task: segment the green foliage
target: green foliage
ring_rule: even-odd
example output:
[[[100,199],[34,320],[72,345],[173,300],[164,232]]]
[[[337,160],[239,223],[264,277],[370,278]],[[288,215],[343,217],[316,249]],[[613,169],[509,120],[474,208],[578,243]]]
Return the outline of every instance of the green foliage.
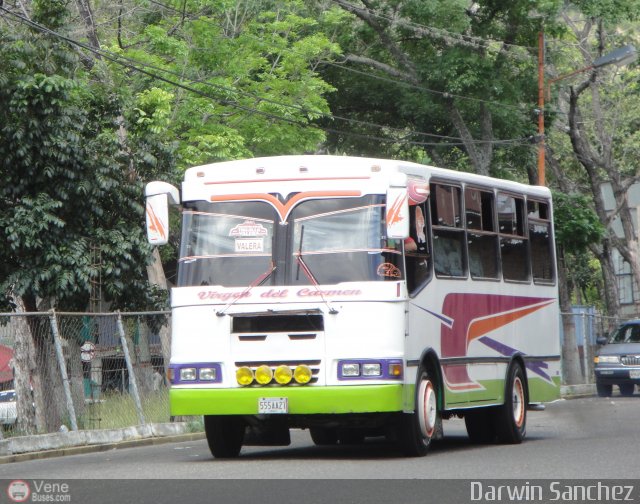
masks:
[[[74,54],[58,40],[36,34],[8,35],[0,31],[0,71],[5,77],[0,93],[0,173],[3,183],[0,189],[0,239],[5,245],[0,251],[0,293],[12,292],[30,299],[43,299],[60,309],[87,309],[93,281],[102,283],[104,297],[115,308],[157,308],[165,305],[165,296],[148,286],[145,270],[149,249],[143,234],[142,176],[157,172],[157,160],[168,154],[154,139],[155,133],[167,124],[167,98],[152,90],[139,96],[137,111],[147,112],[146,121],[134,122],[128,146],[134,154],[126,152],[118,138],[118,98],[102,84],[91,81]]]
[[[618,23],[624,20],[637,20],[640,13],[640,3],[636,0],[573,0],[572,3],[586,16],[592,18],[600,18],[610,23]]]
[[[339,90],[331,99],[332,110],[339,116],[359,119],[372,125],[341,126],[348,134],[329,134],[329,149],[384,157],[397,155],[397,144],[413,145],[412,149],[421,148],[426,154],[420,157],[433,159],[436,164],[455,169],[472,170],[466,148],[461,143],[461,134],[451,121],[451,105],[455,106],[473,138],[479,140],[523,139],[537,133],[536,117],[531,112],[537,101],[536,74],[537,38],[543,19],[530,16],[534,9],[547,18],[545,29],[555,31],[553,16],[560,5],[560,1],[537,1],[521,0],[510,2],[486,0],[470,3],[457,0],[420,1],[414,0],[397,0],[393,2],[366,2],[374,13],[376,23],[385,30],[386,38],[355,15],[337,14],[334,9],[321,18],[326,30],[334,32],[345,54],[355,54],[397,69],[398,76],[378,69],[373,65],[352,65],[355,73],[329,66],[322,71],[327,80]],[[524,142],[507,144],[496,142],[490,155],[492,174],[527,180],[527,173],[521,168],[534,162],[533,148]],[[484,112],[488,112],[491,119],[489,129],[483,119]],[[429,135],[411,135],[412,131],[424,132]],[[373,123],[395,128],[376,128]]]
[[[554,191],[554,222],[557,245],[568,252],[575,253],[585,252],[590,244],[598,244],[604,236],[605,231],[596,214],[588,198],[581,194],[566,194]]]

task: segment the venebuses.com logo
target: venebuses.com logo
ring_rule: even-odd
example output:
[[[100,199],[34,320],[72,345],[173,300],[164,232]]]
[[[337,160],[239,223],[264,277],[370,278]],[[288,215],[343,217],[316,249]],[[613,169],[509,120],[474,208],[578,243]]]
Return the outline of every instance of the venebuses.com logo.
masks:
[[[10,502],[20,503],[27,502],[71,502],[71,497],[68,483],[50,482],[40,480],[36,480],[29,482],[22,480],[12,480],[7,487],[6,492]]]
[[[9,498],[12,502],[22,503],[27,501],[31,495],[31,491],[30,487],[28,483],[22,480],[14,480],[9,483],[7,490],[7,494]]]

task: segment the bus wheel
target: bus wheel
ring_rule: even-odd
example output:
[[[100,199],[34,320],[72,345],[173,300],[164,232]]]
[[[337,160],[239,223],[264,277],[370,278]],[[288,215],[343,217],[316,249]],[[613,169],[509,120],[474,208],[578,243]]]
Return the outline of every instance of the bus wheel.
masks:
[[[414,413],[401,415],[398,431],[398,439],[403,453],[408,456],[423,456],[427,454],[432,441],[436,436],[439,419],[437,399],[437,384],[430,377],[426,370],[421,368],[419,372],[419,378],[416,385],[415,408]]]
[[[466,429],[470,440],[474,443],[483,444],[494,442],[496,436],[496,432],[494,427],[492,413],[494,412],[488,408],[480,408],[467,411],[464,417]]]
[[[233,458],[238,456],[243,443],[246,425],[244,420],[239,416],[218,416],[204,415],[204,422],[205,432],[210,451],[215,458]]]
[[[505,401],[503,405],[497,408],[495,415],[496,424],[495,422],[497,436],[499,442],[507,444],[517,444],[523,441],[526,434],[527,395],[525,385],[524,371],[519,364],[513,364],[509,369],[505,386]]]
[[[333,428],[313,427],[309,429],[312,440],[316,446],[323,446],[336,445],[338,442],[338,436],[337,429]]]

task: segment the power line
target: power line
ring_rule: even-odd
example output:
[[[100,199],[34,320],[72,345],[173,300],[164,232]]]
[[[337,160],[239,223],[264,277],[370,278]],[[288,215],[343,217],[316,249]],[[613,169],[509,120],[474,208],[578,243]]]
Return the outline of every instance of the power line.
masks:
[[[324,65],[336,67],[342,70],[376,79],[382,81],[387,82],[441,96],[447,98],[454,98],[473,102],[487,104],[522,111],[522,107],[495,101],[461,95],[444,91],[435,90],[422,86],[381,76],[381,75],[363,71],[347,66],[341,64],[328,61],[320,61],[319,63]],[[169,5],[164,4],[156,0],[146,0],[153,4],[182,15],[183,12]],[[262,42],[264,41],[258,37],[245,33],[244,35],[257,41]],[[220,28],[206,19],[200,21],[213,26]],[[302,54],[289,48],[287,52],[300,55]],[[188,13],[189,19],[194,19],[196,14],[192,13]]]
[[[1,10],[16,18],[21,22],[30,26],[41,32],[51,35],[106,59],[114,63],[138,72],[171,85],[188,91],[206,98],[214,100],[222,104],[248,112],[264,116],[270,119],[286,122],[301,127],[313,127],[328,132],[350,136],[354,136],[384,142],[436,147],[455,146],[464,146],[465,142],[422,142],[373,136],[315,125],[312,125],[246,106],[210,95],[192,87],[151,72],[145,69],[149,68],[180,77],[177,73],[151,65],[102,49],[98,49],[60,34],[23,16],[10,11],[0,5]],[[206,82],[194,82],[231,92],[240,94],[281,106],[295,108],[305,113],[312,112],[300,106],[291,105],[264,98],[242,91]],[[461,140],[460,138],[420,132],[412,132],[367,122],[344,118],[337,118],[350,122],[400,132],[408,136],[414,135],[427,136],[435,138]],[[474,140],[474,144],[482,144],[491,143],[495,145],[521,144],[529,141],[528,138],[519,138],[504,140]],[[330,115],[319,112],[315,113],[326,118],[335,118]]]

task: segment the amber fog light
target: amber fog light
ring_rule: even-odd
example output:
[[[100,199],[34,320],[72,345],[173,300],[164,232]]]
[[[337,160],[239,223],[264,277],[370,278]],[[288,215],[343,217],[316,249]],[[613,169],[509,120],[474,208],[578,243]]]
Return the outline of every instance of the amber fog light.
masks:
[[[296,382],[300,384],[304,384],[308,383],[311,379],[312,375],[312,371],[308,366],[304,365],[300,365],[295,368],[293,375]]]
[[[236,370],[236,377],[238,384],[243,386],[247,386],[252,383],[254,378],[252,370],[248,367],[241,367]]]
[[[281,365],[276,368],[274,375],[276,382],[282,385],[285,385],[291,382],[293,375],[292,369],[285,365]]]
[[[256,369],[255,374],[255,378],[258,383],[262,385],[265,385],[271,382],[273,378],[273,373],[270,367],[266,365],[261,365]]]

